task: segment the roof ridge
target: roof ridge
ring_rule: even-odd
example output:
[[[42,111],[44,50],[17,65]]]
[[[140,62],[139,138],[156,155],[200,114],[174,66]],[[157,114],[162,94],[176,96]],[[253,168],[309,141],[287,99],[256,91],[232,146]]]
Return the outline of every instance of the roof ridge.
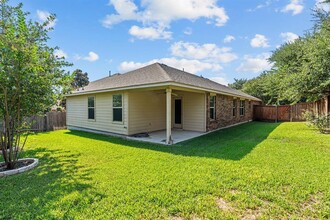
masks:
[[[199,76],[197,75],[186,71],[175,68],[171,66],[169,66],[165,64],[161,64],[159,65],[164,65],[169,68],[171,69],[175,69],[173,70],[178,71],[184,74],[187,74],[198,79],[201,79],[206,80],[212,83],[218,84],[219,85],[224,86],[229,88],[228,86],[221,84],[209,79],[209,78],[201,76],[203,75]]]
[[[165,66],[169,67],[165,64],[164,64],[156,62],[157,63],[153,63],[156,64],[158,66],[166,77],[167,78],[171,81],[174,81],[174,79],[172,79],[172,78],[164,68],[163,66]]]

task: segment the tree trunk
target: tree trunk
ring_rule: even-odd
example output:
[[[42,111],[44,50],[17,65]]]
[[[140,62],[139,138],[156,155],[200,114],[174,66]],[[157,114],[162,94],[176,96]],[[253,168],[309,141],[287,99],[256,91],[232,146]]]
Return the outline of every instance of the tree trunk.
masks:
[[[8,166],[6,168],[7,170],[11,170],[14,169],[17,161],[11,161],[9,162],[8,162],[6,166]]]

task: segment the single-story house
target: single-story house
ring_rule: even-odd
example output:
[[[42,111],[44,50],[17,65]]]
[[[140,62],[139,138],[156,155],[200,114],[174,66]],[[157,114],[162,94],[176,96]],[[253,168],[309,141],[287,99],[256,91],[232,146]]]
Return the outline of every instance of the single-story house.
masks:
[[[203,77],[199,76],[159,63],[155,63],[123,74],[115,74],[92,82],[87,86],[67,95],[67,123],[68,129],[76,129],[125,135],[130,136],[136,134],[161,130],[167,130],[165,139],[167,144],[173,143],[172,136],[172,129],[180,129],[188,131],[208,132],[219,128],[253,120],[253,105],[261,105],[261,100],[245,93],[220,84]]]

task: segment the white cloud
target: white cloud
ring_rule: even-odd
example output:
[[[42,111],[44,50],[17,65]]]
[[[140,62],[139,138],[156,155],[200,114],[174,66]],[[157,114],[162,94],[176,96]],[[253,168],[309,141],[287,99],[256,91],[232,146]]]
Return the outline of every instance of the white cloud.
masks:
[[[171,45],[171,52],[173,56],[200,60],[205,60],[213,62],[218,62],[227,63],[237,59],[237,55],[231,52],[231,48],[225,47],[221,48],[214,44],[202,44],[202,45],[195,43],[179,41]]]
[[[235,37],[231,35],[226,35],[223,41],[225,43],[229,43],[235,40]]]
[[[129,33],[133,36],[139,39],[148,39],[152,40],[159,39],[170,39],[172,34],[171,32],[165,31],[161,28],[146,27],[142,27],[142,28],[135,25],[129,29]]]
[[[316,2],[315,7],[319,9],[321,9],[327,12],[330,12],[330,3],[322,3],[326,0],[316,0]]]
[[[192,33],[192,28],[188,27],[184,30],[184,32],[183,33],[187,35],[191,35]]]
[[[94,52],[90,51],[92,52],[89,52],[88,56],[84,57],[83,58],[83,59],[88,61],[93,62],[99,59],[99,55]]]
[[[294,41],[300,37],[296,34],[291,32],[284,32],[286,33],[281,33],[280,35],[283,39],[283,41],[289,43]]]
[[[222,68],[219,64],[204,62],[197,60],[179,59],[171,57],[172,58],[168,58],[154,59],[143,63],[139,62],[127,61],[121,63],[119,67],[119,71],[125,72],[133,70],[156,62],[163,63],[170,66],[174,67],[178,69],[183,69],[188,72],[195,74],[199,73],[199,72],[207,70],[210,71],[218,71],[222,69]]]
[[[249,12],[253,12],[266,7],[270,6],[272,2],[271,0],[267,0],[265,3],[257,5],[256,7],[252,9],[248,9],[247,11]]]
[[[228,85],[228,81],[223,77],[210,77],[209,79],[216,82],[221,84],[224,85]]]
[[[268,62],[268,57],[269,59],[270,55],[269,53],[262,53],[262,54],[255,56],[245,55],[243,59],[245,59],[244,60],[236,70],[238,72],[239,72],[258,73],[265,70],[269,70],[272,66],[272,64]]]
[[[48,11],[37,10],[37,15],[40,22],[46,22],[48,17],[51,15]],[[47,28],[52,28],[56,25],[57,19],[56,19],[52,21],[47,25]]]
[[[85,60],[91,62],[97,61],[99,59],[99,55],[96,53],[91,51],[91,52],[88,53],[88,56],[82,57],[80,55],[76,55],[74,58],[74,59],[79,60]]]
[[[106,15],[105,19],[102,22],[104,27],[111,27],[111,26],[126,20],[132,20],[139,19],[139,15],[137,13],[137,6],[130,0],[110,0],[108,5],[112,5],[118,14],[116,14]]]
[[[290,0],[290,3],[285,6],[281,11],[287,13],[292,12],[292,15],[296,15],[301,13],[303,11],[304,7],[304,5],[303,5],[301,0]]]
[[[254,38],[250,41],[250,45],[255,48],[260,47],[264,47],[262,48],[269,47],[268,40],[265,36],[260,34],[256,34]]]
[[[61,58],[67,58],[68,56],[63,50],[59,49],[55,51],[54,54],[56,57]]]
[[[107,15],[102,22],[104,27],[109,28],[118,23],[131,20],[141,22],[146,29],[150,27],[163,30],[171,28],[170,27],[171,22],[178,20],[184,19],[192,21],[202,18],[206,18],[217,26],[222,26],[227,22],[229,18],[224,8],[217,5],[217,0],[165,0],[142,0],[139,7],[131,0],[110,0],[108,4],[113,6],[116,12],[115,14]]]

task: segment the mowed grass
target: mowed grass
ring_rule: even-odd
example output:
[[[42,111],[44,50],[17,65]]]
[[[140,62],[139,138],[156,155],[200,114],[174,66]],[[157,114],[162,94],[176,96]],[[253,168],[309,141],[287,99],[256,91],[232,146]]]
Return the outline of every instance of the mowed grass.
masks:
[[[300,219],[305,218],[330,219],[330,135],[320,134],[309,128],[303,123],[269,123],[254,122],[215,132],[174,146],[165,146],[125,140],[91,133],[66,130],[30,135],[26,148],[25,157],[39,157],[40,163],[33,171],[0,179],[0,219],[242,219],[271,219]]]

